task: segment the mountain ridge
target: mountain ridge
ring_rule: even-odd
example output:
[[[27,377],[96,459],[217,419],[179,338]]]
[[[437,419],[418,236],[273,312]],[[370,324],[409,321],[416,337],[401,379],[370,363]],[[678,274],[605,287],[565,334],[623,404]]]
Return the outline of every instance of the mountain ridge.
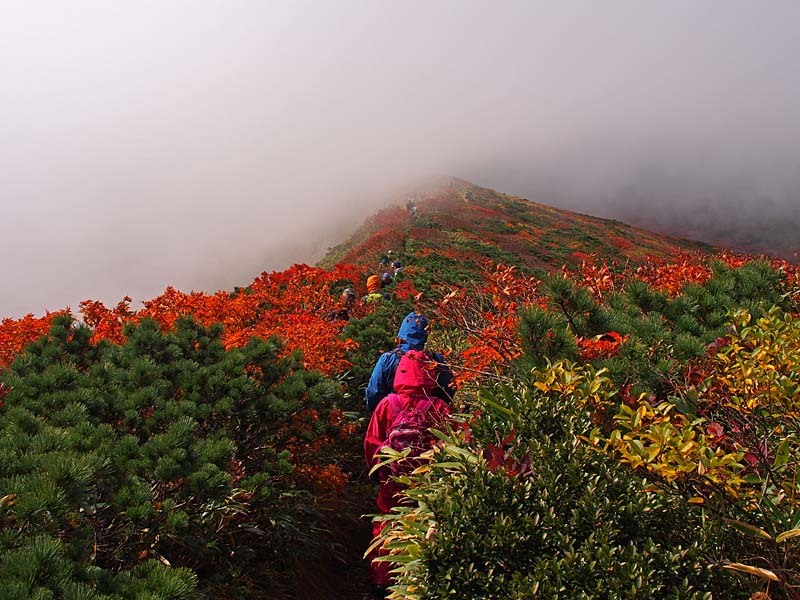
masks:
[[[638,265],[654,259],[667,259],[683,253],[711,254],[717,249],[710,244],[656,233],[615,220],[573,212],[478,186],[459,179],[451,179],[448,183],[426,191],[415,191],[409,195],[417,209],[415,218],[400,205],[390,206],[369,217],[350,237],[332,248],[316,265],[327,269],[338,263],[377,265],[380,257],[389,253],[411,262],[437,252],[439,258],[449,260],[470,271],[486,259],[531,271],[559,269],[563,264],[576,265],[592,255],[600,260]],[[468,190],[473,195],[471,200],[464,199]]]

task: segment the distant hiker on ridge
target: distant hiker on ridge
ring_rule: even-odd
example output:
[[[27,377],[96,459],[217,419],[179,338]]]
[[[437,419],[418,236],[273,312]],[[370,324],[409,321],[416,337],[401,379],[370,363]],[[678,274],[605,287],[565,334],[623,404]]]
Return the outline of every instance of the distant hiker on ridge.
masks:
[[[367,280],[366,285],[368,293],[362,299],[362,303],[369,304],[380,302],[384,297],[380,291],[382,286],[380,277],[376,275],[370,275]]]
[[[374,368],[365,392],[366,404],[370,411],[374,410],[380,400],[394,391],[393,385],[396,369],[401,357],[410,350],[423,350],[428,337],[427,327],[429,322],[424,315],[411,312],[405,318],[401,324],[397,335],[398,344],[396,348],[381,355]],[[437,386],[433,391],[433,395],[449,403],[454,396],[453,375],[449,368],[444,365],[444,359],[442,355],[435,352],[426,353],[437,363],[436,374]]]
[[[408,212],[410,217],[413,219],[417,216],[417,208],[414,201],[412,196],[407,202],[406,205],[406,209]]]
[[[329,313],[328,318],[329,321],[335,321],[340,320],[349,321],[351,317],[350,313],[354,306],[357,296],[356,291],[352,288],[349,287],[344,289],[340,297],[339,307]]]

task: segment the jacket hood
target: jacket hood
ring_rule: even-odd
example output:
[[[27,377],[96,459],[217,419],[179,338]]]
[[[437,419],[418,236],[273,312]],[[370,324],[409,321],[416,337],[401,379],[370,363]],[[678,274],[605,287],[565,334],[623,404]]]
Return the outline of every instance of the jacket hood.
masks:
[[[411,312],[404,319],[398,331],[397,337],[402,340],[400,347],[403,351],[414,350],[422,350],[427,340],[428,334],[426,330],[428,323],[427,318],[423,315]]]
[[[394,378],[394,390],[402,396],[430,396],[437,386],[435,373],[436,365],[425,353],[417,350],[409,350],[400,358]]]

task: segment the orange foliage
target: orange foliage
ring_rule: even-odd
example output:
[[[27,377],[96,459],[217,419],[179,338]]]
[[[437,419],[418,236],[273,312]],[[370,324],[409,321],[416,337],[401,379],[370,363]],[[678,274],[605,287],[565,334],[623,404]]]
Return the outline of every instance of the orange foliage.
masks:
[[[394,293],[397,298],[404,300],[416,297],[419,293],[416,289],[412,280],[410,279],[403,279],[395,285]]]
[[[668,263],[651,259],[644,265],[637,268],[636,277],[644,281],[652,287],[674,297],[680,294],[684,286],[688,283],[704,284],[711,278],[711,271],[700,256],[683,253],[673,262]]]
[[[582,262],[579,269],[574,273],[570,272],[566,265],[562,267],[562,272],[565,276],[573,279],[580,285],[589,288],[596,300],[601,300],[605,293],[620,288],[620,283],[619,278],[613,273],[607,263],[604,260],[601,266],[596,263],[597,257],[596,253],[587,256]]]
[[[362,242],[351,249],[343,258],[343,262],[350,263],[362,262],[361,263],[377,264],[379,257],[387,253],[389,249],[402,247],[403,243],[403,232],[402,225],[387,225],[380,229],[372,233]],[[399,211],[403,216],[403,223],[407,218],[405,211]]]
[[[494,270],[486,272],[485,279],[474,288],[468,289],[463,287],[450,290],[439,303],[435,313],[437,319],[466,333],[468,346],[460,355],[462,366],[456,369],[456,380],[460,383],[476,379],[483,375],[499,372],[504,365],[521,355],[521,347],[517,332],[518,322],[517,312],[519,307],[541,301],[537,294],[539,281],[534,278],[522,275],[515,267],[497,265]]]
[[[608,358],[613,356],[618,353],[621,345],[629,336],[623,336],[616,332],[608,332],[608,333],[590,338],[577,338],[580,355],[580,359],[585,362],[593,361],[599,358]]]
[[[361,271],[353,265],[338,265],[330,270],[302,265],[295,265],[285,271],[261,274],[248,287],[232,293],[221,291],[211,294],[200,292],[183,292],[169,286],[162,295],[143,303],[145,307],[138,311],[130,311],[131,298],[127,297],[112,309],[97,301],[88,300],[81,303],[80,308],[84,321],[94,329],[93,343],[103,338],[118,344],[124,342],[123,327],[127,323],[151,317],[165,329],[171,329],[181,316],[190,316],[206,327],[218,321],[224,326],[223,342],[226,348],[242,347],[253,336],[265,338],[275,335],[284,340],[286,351],[302,350],[305,367],[331,374],[343,372],[350,367],[345,354],[356,347],[355,342],[338,338],[345,321],[330,321],[327,315],[337,307],[339,287],[345,287],[341,282],[349,282],[361,289]],[[49,321],[40,329],[42,334],[49,328]],[[356,305],[353,312],[357,315],[362,308]],[[16,345],[11,353],[20,351]]]
[[[349,479],[349,475],[343,472],[340,466],[332,464],[320,466],[300,464],[296,466],[294,470],[294,474],[297,479],[310,487],[316,494],[323,495],[337,496],[342,494]]]
[[[357,432],[357,424],[347,420],[341,410],[335,409],[328,413],[326,424],[328,433],[318,433],[316,429],[319,425],[320,417],[318,411],[308,408],[301,411],[287,424],[286,431],[291,434],[286,443],[286,447],[291,453],[292,461],[295,465],[295,475],[311,487],[318,494],[340,494],[350,477],[337,465],[324,463],[324,457],[329,455],[332,447],[337,443],[347,439]],[[323,464],[318,463],[318,459],[323,459]]]
[[[62,314],[69,314],[69,311],[65,310],[52,313],[48,312],[42,317],[36,317],[32,314],[28,314],[19,319],[5,318],[0,323],[0,366],[7,365],[11,362],[14,356],[22,351],[25,345],[44,335],[49,331],[53,318]]]
[[[79,309],[86,324],[95,331],[91,341],[95,343],[101,339],[107,339],[117,344],[123,343],[122,326],[133,317],[130,307],[131,297],[125,296],[123,300],[118,303],[115,309],[108,309],[102,302],[88,300],[81,302]]]
[[[581,260],[582,262],[591,261],[594,255],[576,249],[571,252],[570,256],[575,259]],[[577,242],[572,242],[574,243],[570,245],[577,245]]]
[[[772,266],[782,272],[784,289],[793,298],[797,301],[800,297],[800,265],[791,263],[781,259],[777,259],[772,262]]]
[[[724,263],[731,268],[740,268],[753,259],[752,256],[735,253],[728,251],[721,251],[713,256],[714,259]]]
[[[615,247],[625,250],[630,249],[636,246],[630,241],[622,237],[618,236],[609,236],[609,242]]]
[[[722,251],[712,255],[679,253],[673,261],[666,262],[648,258],[647,263],[636,270],[636,277],[644,281],[653,287],[674,297],[680,294],[684,286],[688,283],[705,284],[712,276],[710,264],[715,261],[719,261],[731,268],[739,268],[751,261],[756,257],[728,251]],[[784,266],[783,261],[772,261],[775,267]],[[788,270],[784,269],[785,277]],[[791,265],[785,263],[791,269]]]
[[[286,271],[262,275],[251,284],[249,293],[241,293],[231,302],[221,307],[234,309],[227,310],[224,319],[219,319],[226,327],[224,341],[227,347],[241,346],[252,336],[267,337],[275,334],[284,340],[288,349],[300,349],[303,353],[306,366],[328,373],[341,372],[349,368],[350,364],[345,358],[345,353],[355,347],[353,340],[342,340],[337,337],[344,325],[344,321],[328,321],[327,314],[336,307],[337,299],[331,294],[330,284],[342,280],[359,282],[360,272],[351,267],[338,266],[330,271],[302,265],[296,265]]]

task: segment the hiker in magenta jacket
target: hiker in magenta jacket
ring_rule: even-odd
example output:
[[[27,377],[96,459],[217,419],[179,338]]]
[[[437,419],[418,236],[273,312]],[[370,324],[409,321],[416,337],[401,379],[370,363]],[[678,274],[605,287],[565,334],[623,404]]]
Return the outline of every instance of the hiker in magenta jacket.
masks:
[[[435,376],[436,363],[423,352],[416,350],[409,350],[400,359],[393,382],[395,391],[382,399],[373,412],[366,434],[364,444],[366,462],[370,469],[380,461],[375,457],[380,448],[386,444],[395,416],[404,410],[416,405],[418,410],[430,411],[430,421],[433,427],[442,429],[450,411],[449,405],[432,394],[438,385]],[[391,508],[400,504],[398,493],[402,487],[390,478],[388,468],[378,472],[379,490],[377,501],[378,509],[383,513],[389,513]],[[370,562],[370,580],[373,585],[386,586],[392,582],[388,572],[391,568],[390,562]],[[383,523],[374,523],[373,528],[373,538],[380,533]],[[367,557],[371,560],[377,553]]]

